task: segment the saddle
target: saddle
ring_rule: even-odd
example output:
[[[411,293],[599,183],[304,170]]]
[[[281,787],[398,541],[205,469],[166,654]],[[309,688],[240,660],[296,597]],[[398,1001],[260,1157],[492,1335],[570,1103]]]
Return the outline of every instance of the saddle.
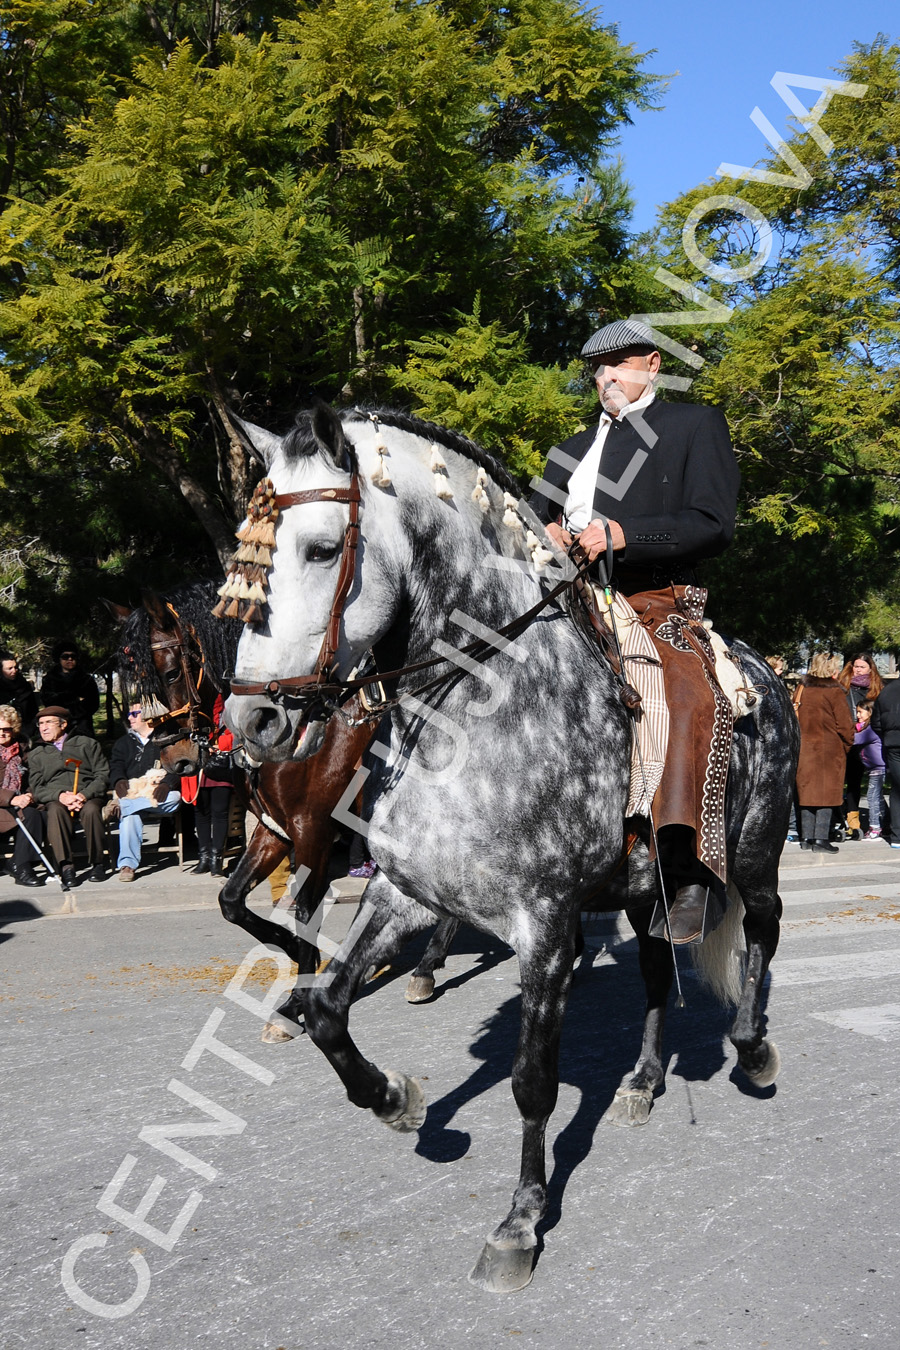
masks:
[[[724,807],[734,718],[744,714],[760,697],[748,684],[736,659],[704,618],[707,589],[693,585],[671,585],[666,588],[614,596],[611,608],[602,590],[583,586],[581,594],[592,627],[606,654],[613,648],[616,669],[629,693],[623,697],[635,714],[635,738],[627,815],[652,813],[657,831],[674,824],[692,830],[695,856],[720,884],[723,892],[727,882]]]

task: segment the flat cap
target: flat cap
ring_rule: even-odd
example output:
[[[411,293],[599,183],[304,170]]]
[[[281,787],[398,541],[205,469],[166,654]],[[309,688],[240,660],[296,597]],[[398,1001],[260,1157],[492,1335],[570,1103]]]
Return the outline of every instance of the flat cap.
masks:
[[[44,717],[55,717],[68,723],[71,717],[69,710],[59,705],[51,705],[40,709],[39,718]]]
[[[649,351],[659,350],[652,330],[645,324],[635,319],[628,318],[610,323],[593,334],[584,345],[581,351],[582,358],[591,358],[633,347],[642,347]]]

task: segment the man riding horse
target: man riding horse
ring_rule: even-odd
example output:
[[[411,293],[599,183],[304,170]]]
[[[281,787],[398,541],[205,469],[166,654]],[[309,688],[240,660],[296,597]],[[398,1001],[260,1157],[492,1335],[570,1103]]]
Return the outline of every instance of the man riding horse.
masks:
[[[601,406],[600,422],[551,449],[544,478],[530,503],[556,544],[567,551],[575,540],[594,565],[611,547],[614,557],[613,589],[626,598],[650,637],[663,668],[666,702],[672,714],[665,767],[652,804],[660,861],[669,902],[668,925],[674,942],[698,942],[714,925],[726,877],[722,810],[731,736],[731,710],[716,680],[710,638],[702,622],[706,592],[697,585],[694,564],[723,552],[733,537],[740,477],[723,413],[713,408],[658,400],[654,389],[661,361],[652,330],[635,319],[611,322],[588,339],[581,353],[592,369]]]

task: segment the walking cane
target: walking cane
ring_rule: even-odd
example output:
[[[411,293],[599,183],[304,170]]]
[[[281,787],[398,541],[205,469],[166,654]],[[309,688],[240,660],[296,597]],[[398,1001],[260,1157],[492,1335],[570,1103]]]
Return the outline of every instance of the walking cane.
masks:
[[[79,773],[82,761],[76,758],[67,758],[65,761],[65,767],[74,764],[74,768],[73,794],[77,792]],[[74,809],[70,809],[70,816],[74,818]]]
[[[17,808],[14,813],[16,823],[29,842],[50,875],[56,878],[59,882],[63,891],[67,892],[68,888],[61,875],[57,872],[41,849],[32,835],[25,825],[22,816],[21,808]]]

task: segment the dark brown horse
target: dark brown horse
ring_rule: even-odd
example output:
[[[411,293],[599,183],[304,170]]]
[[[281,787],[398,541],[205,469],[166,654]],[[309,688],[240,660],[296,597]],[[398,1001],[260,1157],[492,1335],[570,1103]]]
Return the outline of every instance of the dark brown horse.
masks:
[[[310,760],[258,766],[247,764],[236,773],[236,792],[259,821],[242,856],[227,877],[218,898],[222,915],[261,942],[277,944],[298,966],[297,986],[278,1011],[279,1020],[266,1023],[261,1040],[276,1044],[294,1038],[283,1022],[301,1026],[304,993],[320,959],[317,947],[282,925],[259,915],[247,906],[247,895],[292,854],[295,876],[303,879],[290,901],[302,931],[319,909],[329,885],[329,865],[336,834],[336,817],[346,797],[361,756],[374,734],[373,723],[361,721],[364,710],[357,697],[346,705],[345,716],[330,720],[321,753]],[[109,602],[110,610],[123,626],[119,673],[125,686],[164,705],[170,716],[156,720],[162,763],[173,774],[197,773],[214,735],[213,706],[219,692],[227,693],[227,672],[233,664],[241,623],[213,619],[210,612],[216,598],[214,582],[207,582],[180,589],[167,598],[149,592],[135,611]],[[449,919],[439,924],[421,961],[411,975],[406,995],[409,1002],[425,1002],[434,992],[434,970],[442,966],[459,923]]]

